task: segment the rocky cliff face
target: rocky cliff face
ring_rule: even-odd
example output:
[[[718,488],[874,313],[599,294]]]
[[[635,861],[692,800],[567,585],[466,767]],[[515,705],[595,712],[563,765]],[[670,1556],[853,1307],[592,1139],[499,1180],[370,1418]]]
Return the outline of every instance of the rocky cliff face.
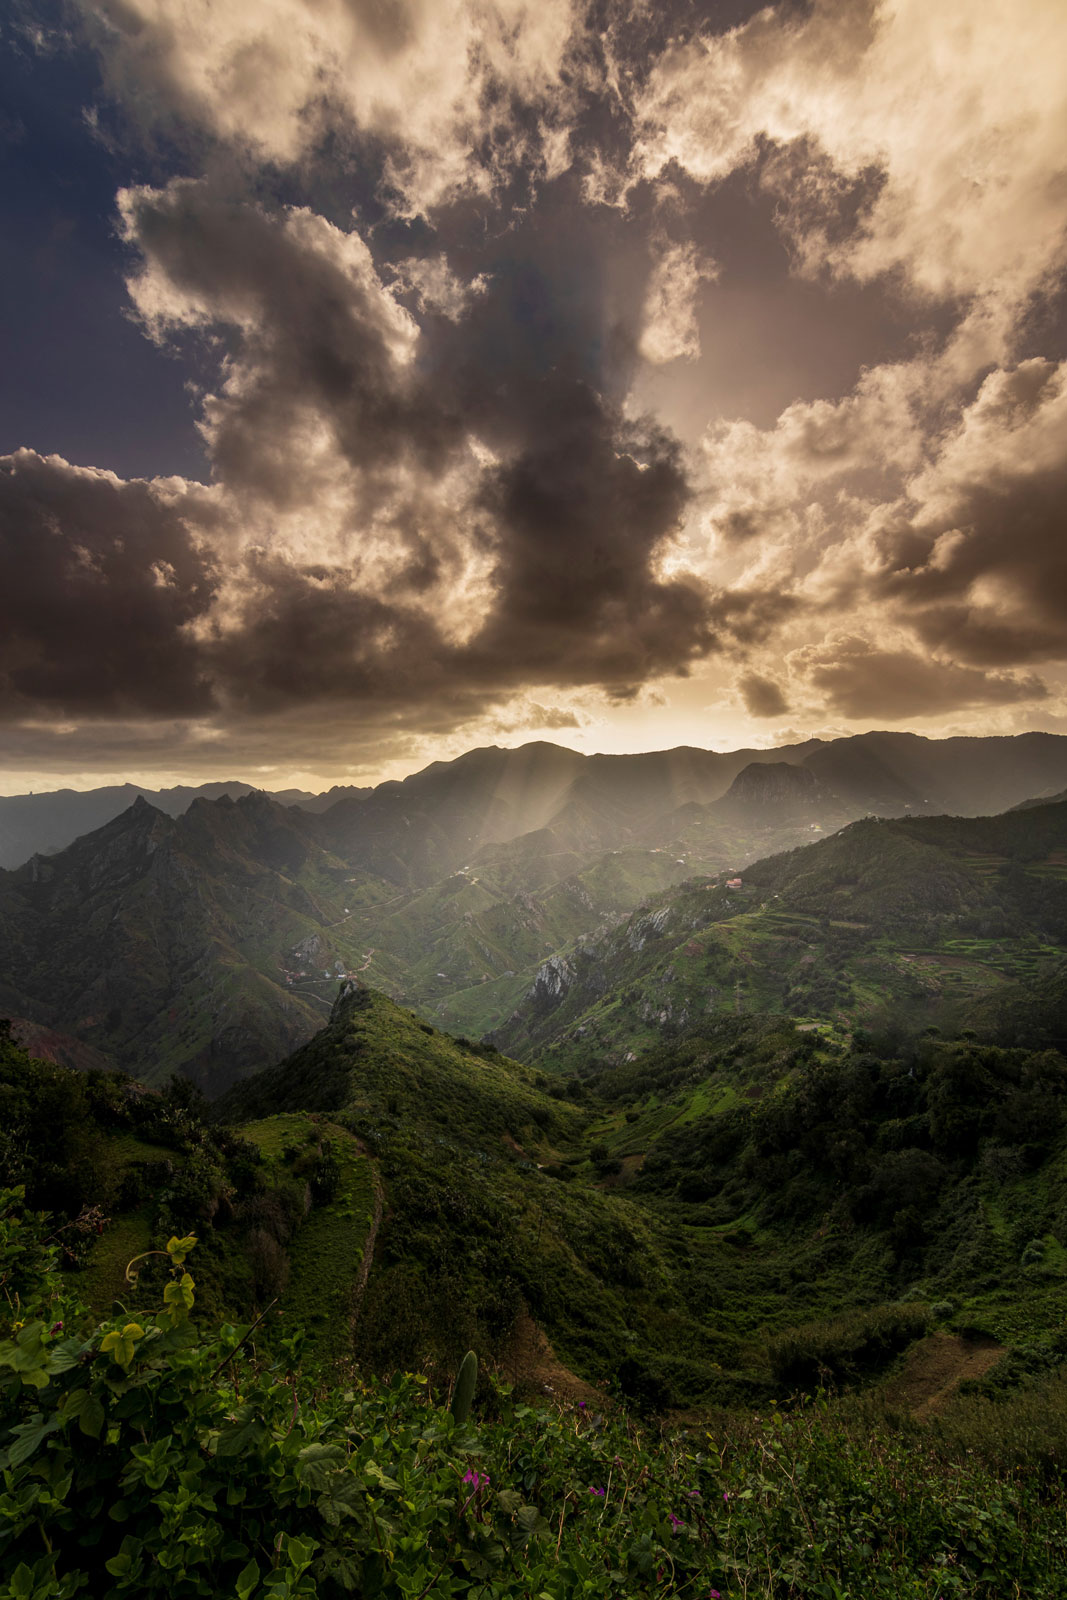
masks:
[[[538,970],[528,998],[536,1010],[553,1009],[561,1003],[576,979],[575,971],[563,956],[555,955],[544,962]]]

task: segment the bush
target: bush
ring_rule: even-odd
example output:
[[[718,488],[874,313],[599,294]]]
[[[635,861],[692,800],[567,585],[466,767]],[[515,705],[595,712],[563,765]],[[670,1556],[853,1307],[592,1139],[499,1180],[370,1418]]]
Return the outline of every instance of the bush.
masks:
[[[252,1356],[254,1327],[197,1336],[190,1314],[194,1284],[183,1263],[195,1240],[173,1238],[162,1305],[88,1329],[65,1304],[39,1220],[12,1207],[0,1226],[0,1276],[22,1315],[0,1329],[0,1471],[0,1600],[182,1600],[219,1594],[243,1600],[338,1600],[351,1596],[571,1600],[692,1594],[801,1600],[838,1595],[874,1600],[1000,1599],[1060,1600],[1067,1561],[1067,1504],[1053,1467],[1046,1484],[996,1475],[945,1433],[893,1435],[880,1424],[857,1426],[823,1406],[664,1435],[582,1405],[535,1411],[498,1390],[488,1418],[477,1395],[473,1423],[459,1427],[416,1375],[317,1394],[298,1364],[299,1335],[284,1341],[276,1361]],[[646,1392],[665,1377],[639,1364],[626,1377]]]
[[[932,1312],[926,1305],[893,1304],[856,1312],[828,1321],[813,1323],[787,1331],[771,1341],[768,1354],[775,1380],[786,1389],[812,1391],[818,1388],[850,1384],[885,1367],[893,1357],[927,1332]]]

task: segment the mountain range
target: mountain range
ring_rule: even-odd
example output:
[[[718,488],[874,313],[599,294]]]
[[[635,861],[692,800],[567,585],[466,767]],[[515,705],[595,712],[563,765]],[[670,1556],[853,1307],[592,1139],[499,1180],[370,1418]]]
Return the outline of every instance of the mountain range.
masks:
[[[946,947],[948,923],[921,949],[919,912],[907,926],[912,948],[886,957],[877,949],[886,908],[914,891],[924,905],[942,877],[967,879],[963,899],[972,922],[1001,914],[980,899],[981,874],[937,826],[931,812],[988,813],[1065,787],[1067,739],[1051,735],[929,741],[913,735],[871,734],[829,743],[725,754],[689,749],[634,756],[585,756],[548,744],[481,750],[369,791],[342,794],[317,812],[251,790],[212,797],[168,790],[169,812],[139,794],[130,807],[64,849],[0,874],[0,1008],[56,1059],[113,1063],[155,1084],[180,1071],[213,1095],[299,1046],[327,1019],[339,980],[353,974],[465,1036],[492,1035],[515,1055],[550,1046],[570,1058],[592,1034],[616,1054],[706,1008],[780,1007],[853,1017],[877,1009],[870,985],[892,978],[887,995],[951,990],[950,971],[975,991],[1032,976],[1019,944],[1005,961]],[[794,920],[824,914],[835,927],[828,941],[779,936],[787,904]],[[820,862],[846,886],[816,913],[807,878]],[[793,849],[798,865],[773,883],[751,863]],[[669,930],[694,920],[717,931],[670,945]],[[870,856],[870,891],[859,887],[863,852]],[[644,967],[658,948],[671,949],[662,967]],[[974,849],[999,862],[1000,844]],[[837,948],[846,937],[856,946],[846,961]],[[738,872],[747,875],[739,891],[724,886]]]
[[[415,828],[418,845],[412,870],[432,872],[463,860],[462,846],[499,842],[560,822],[568,832],[588,834],[603,841],[621,827],[631,829],[685,808],[720,799],[745,767],[781,763],[810,772],[852,815],[947,811],[964,815],[1001,811],[1035,796],[1048,795],[1067,784],[1067,740],[1057,735],[1033,733],[1010,737],[931,740],[907,733],[876,732],[826,742],[815,739],[777,749],[721,753],[691,748],[624,756],[586,755],[541,742],[510,750],[478,749],[452,762],[437,762],[406,779],[367,788],[341,785],[318,794],[292,788],[270,794],[275,803],[319,814],[344,803],[336,821],[368,853],[397,869],[409,853],[397,827]],[[124,812],[139,795],[168,816],[181,816],[196,799],[236,798],[258,787],[239,780],[153,790],[129,783],[102,788],[0,796],[0,867],[16,868],[35,854],[53,854]]]

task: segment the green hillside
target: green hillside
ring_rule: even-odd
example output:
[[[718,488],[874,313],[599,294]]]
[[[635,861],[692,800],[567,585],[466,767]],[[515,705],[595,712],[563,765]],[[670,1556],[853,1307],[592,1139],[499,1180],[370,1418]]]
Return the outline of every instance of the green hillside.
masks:
[[[407,779],[343,797],[318,815],[279,805],[260,793],[197,799],[182,815],[168,816],[143,801],[64,850],[0,875],[0,1009],[60,1060],[109,1062],[157,1085],[179,1070],[214,1097],[235,1080],[280,1060],[326,1021],[341,978],[352,973],[458,1033],[495,1036],[514,1055],[565,1044],[569,1029],[594,1025],[608,1053],[651,1044],[662,1026],[688,1025],[711,1005],[764,1009],[850,1021],[902,1004],[938,1015],[943,999],[975,1000],[998,982],[1034,977],[1059,936],[1047,920],[1065,864],[1051,845],[1042,861],[1017,858],[1023,874],[1048,879],[1050,895],[1022,900],[1000,881],[1016,846],[1002,847],[996,819],[940,819],[929,816],[853,824],[836,854],[818,854],[836,829],[865,809],[927,811],[943,796],[967,812],[1061,782],[1067,742],[1046,738],[938,742],[875,734],[774,752],[681,750],[635,757],[584,757],[549,745],[472,752]],[[740,873],[748,880],[733,909],[770,909],[834,925],[831,944],[793,952],[762,927],[710,941],[705,974],[661,971],[634,1016],[601,1015],[600,999],[644,982],[645,967],[612,947],[618,923],[666,908],[680,886]],[[542,1014],[540,968],[554,960],[582,980],[554,1020]],[[879,947],[867,924],[880,934],[907,930],[901,950]],[[790,980],[785,993],[774,968],[784,959]],[[792,853],[774,869],[764,863],[785,849]]]
[[[152,1085],[179,1071],[216,1093],[235,1077],[270,1064],[311,1034],[328,1016],[339,970],[358,963],[358,948],[345,911],[389,892],[369,879],[353,884],[351,872],[317,842],[315,820],[251,794],[237,801],[197,801],[184,816],[172,820],[141,801],[114,821],[55,857],[0,876],[0,928],[4,961],[0,1000],[10,1013],[65,1030]]]
[[[479,1392],[480,1425],[444,1472],[493,1474],[482,1525],[504,1531],[502,1518],[555,1516],[553,1553],[508,1577],[501,1595],[517,1599],[529,1574],[556,1600],[600,1570],[600,1524],[579,1522],[584,1497],[625,1484],[627,1553],[587,1593],[661,1593],[653,1564],[669,1555],[688,1581],[805,1600],[830,1571],[847,1600],[902,1593],[935,1600],[948,1563],[967,1593],[993,1600],[1009,1563],[1035,1596],[1053,1596],[1067,1420],[1067,1059],[1056,1050],[1008,1049],[972,1038],[854,1034],[851,1044],[782,1016],[723,1013],[616,1066],[592,1061],[570,1081],[442,1033],[382,995],[351,982],[336,1001],[329,1025],[285,1062],[232,1087],[209,1124],[188,1084],[149,1093],[112,1074],[65,1072],[0,1041],[0,1156],[8,1179],[25,1184],[67,1263],[51,1302],[74,1327],[71,1294],[108,1316],[96,1340],[129,1341],[141,1392],[155,1394],[171,1350],[165,1325],[142,1373],[136,1349],[168,1282],[167,1247],[194,1233],[197,1317],[240,1322],[205,1344],[174,1343],[182,1377],[142,1418],[130,1449],[187,1437],[204,1473],[224,1438],[231,1476],[266,1471],[287,1506],[314,1502],[282,1488],[289,1446],[325,1463],[353,1518],[372,1493],[379,1541],[399,1573],[410,1541],[441,1541],[440,1571],[460,1548],[432,1519],[456,1511],[444,1478],[424,1505],[421,1472],[461,1438],[433,1407],[469,1347],[493,1376]],[[7,1198],[4,1247],[32,1304],[34,1256],[18,1196]],[[919,1462],[937,1516],[922,1518],[891,1485]],[[33,1414],[0,1381],[0,1401],[36,1452],[48,1411]],[[675,1434],[666,1447],[613,1417],[619,1405],[646,1419],[673,1414]],[[106,1413],[120,1403],[102,1366],[85,1377]],[[172,1408],[176,1393],[193,1396],[202,1436]],[[788,1574],[756,1588],[770,1546]],[[321,1552],[341,1550],[317,1522],[300,1524]],[[430,1389],[402,1376],[377,1389],[371,1374],[425,1373]],[[322,1594],[340,1583],[334,1553],[319,1577]],[[82,1449],[72,1427],[44,1450]],[[135,1284],[126,1281],[125,1263],[148,1250]],[[521,1538],[515,1559],[533,1562],[539,1546]],[[361,1487],[341,1478],[352,1453]],[[29,1550],[15,1519],[12,1549]],[[361,1566],[351,1582],[379,1582]]]
[[[63,1263],[80,1298],[99,1315],[133,1293],[126,1269],[132,1261],[147,1285],[158,1277],[158,1253],[170,1235],[196,1232],[200,1237],[198,1282],[201,1304],[210,1316],[251,1317],[276,1300],[282,1325],[306,1327],[317,1359],[331,1362],[346,1353],[365,1249],[376,1212],[377,1180],[374,1163],[350,1131],[306,1114],[271,1118],[241,1130],[208,1128],[187,1082],[153,1093],[114,1073],[79,1073],[30,1059],[7,1039],[0,1039],[0,1167],[6,1184],[21,1184],[29,1204],[53,1214]]]
[[[845,1039],[853,1028],[965,1026],[968,1007],[995,1005],[996,991],[1023,984],[1023,1010],[1067,959],[1067,809],[1062,803],[991,818],[926,818],[860,821],[819,843],[752,864],[735,890],[722,879],[694,880],[651,899],[618,926],[572,945],[546,979],[532,986],[510,1019],[491,1035],[500,1046],[526,1058],[541,1051],[560,1071],[625,1057],[721,1014],[781,1013]]]

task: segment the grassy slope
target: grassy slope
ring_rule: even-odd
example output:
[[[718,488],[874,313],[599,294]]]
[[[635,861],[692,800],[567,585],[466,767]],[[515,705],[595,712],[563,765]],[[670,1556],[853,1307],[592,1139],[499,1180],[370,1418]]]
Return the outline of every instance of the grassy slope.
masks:
[[[582,941],[566,952],[575,977],[558,1005],[527,997],[512,1019],[492,1035],[499,1045],[526,1058],[545,1051],[559,1070],[572,1070],[593,1055],[617,1060],[716,1014],[776,1012],[833,1026],[846,1035],[854,1026],[881,1026],[904,1013],[918,1026],[948,1018],[960,1025],[963,1009],[1018,981],[1046,982],[1067,955],[1067,885],[1056,866],[1067,845],[1067,805],[989,819],[928,818],[861,822],[819,845],[758,863],[746,871],[741,891],[726,891],[721,882],[693,882],[655,898],[597,941]]]
[[[285,1155],[328,1140],[337,1166],[337,1186],[329,1204],[311,1208],[288,1246],[289,1275],[280,1297],[280,1312],[287,1328],[303,1327],[310,1336],[312,1353],[318,1360],[331,1363],[341,1359],[350,1348],[355,1289],[372,1224],[375,1186],[374,1164],[350,1132],[330,1121],[300,1113],[288,1113],[246,1124],[239,1131],[258,1148],[264,1160],[264,1177],[270,1187],[285,1181],[290,1164]]]
[[[377,1363],[431,1363],[475,1342],[483,1351],[497,1346],[522,1300],[529,1305],[564,1359],[589,1378],[615,1375],[636,1397],[662,1402],[704,1397],[733,1402],[774,1392],[773,1338],[792,1325],[829,1323],[846,1311],[860,1314],[858,1343],[873,1340],[881,1367],[928,1326],[927,1302],[951,1298],[956,1319],[976,1321],[1012,1344],[1047,1338],[1067,1313],[1067,1278],[1061,1274],[1067,1219],[1064,1145],[1033,1145],[1031,1122],[1052,1127],[1042,1095],[1057,1105],[1059,1066],[1019,1088],[1022,1056],[995,1057],[991,1082],[1017,1126],[1017,1144],[1003,1128],[957,1150],[942,1128],[960,1070],[955,1046],[927,1043],[910,1123],[890,1115],[908,1071],[891,1057],[854,1058],[826,1034],[799,1032],[786,1019],[725,1018],[712,1031],[594,1077],[579,1106],[569,1104],[551,1079],[453,1042],[377,995],[362,991],[340,1006],[333,1025],[287,1065],[235,1089],[225,1111],[309,1104],[360,1130],[380,1155],[389,1210],[367,1306],[362,1351]],[[890,1305],[904,1294],[918,1309],[902,1334]],[[1000,1206],[1000,1240],[987,1222],[987,1206]],[[1034,1239],[1042,1241],[1039,1262],[1020,1259]],[[918,1219],[907,1214],[909,1197],[924,1210]],[[929,1181],[926,1199],[906,1186]]]

